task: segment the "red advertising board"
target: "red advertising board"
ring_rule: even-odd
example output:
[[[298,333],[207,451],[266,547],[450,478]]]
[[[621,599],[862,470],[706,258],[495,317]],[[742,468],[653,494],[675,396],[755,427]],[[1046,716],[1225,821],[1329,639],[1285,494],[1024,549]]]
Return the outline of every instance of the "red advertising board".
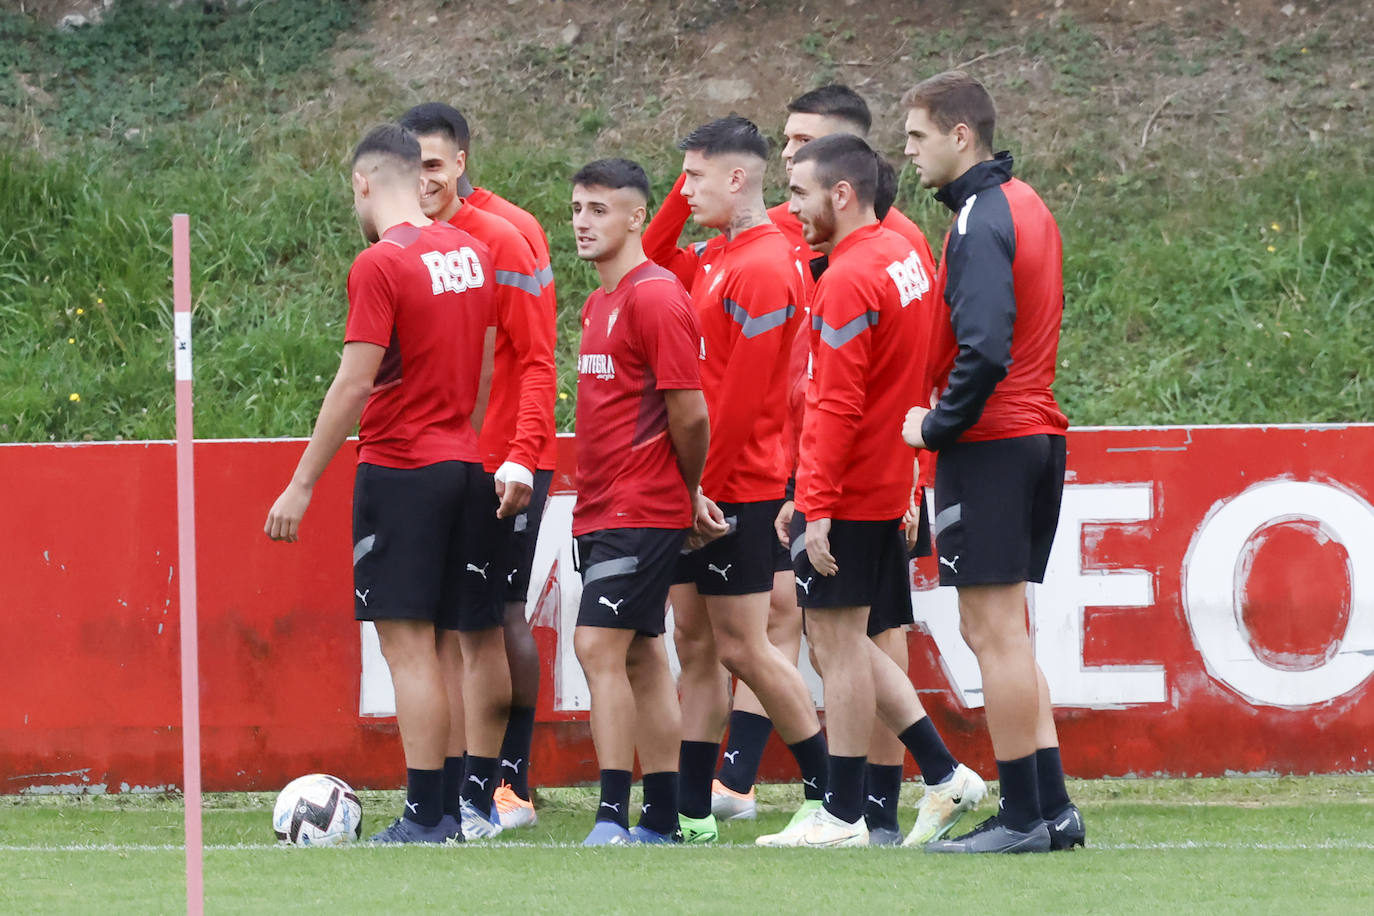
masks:
[[[1078,429],[1071,432],[1064,510],[1046,583],[1032,590],[1031,610],[1037,647],[1056,705],[1066,768],[1075,776],[1365,771],[1374,767],[1374,426]],[[0,556],[8,595],[0,670],[0,792],[113,792],[168,787],[180,782],[175,472],[171,442],[0,446],[0,479],[8,522],[0,532]],[[319,485],[297,545],[271,543],[261,533],[266,511],[300,455],[300,441],[206,441],[197,444],[196,477],[204,785],[208,790],[273,789],[305,771],[332,771],[361,787],[397,786],[405,775],[394,719],[385,716],[389,686],[352,618],[349,515],[352,455],[340,455]],[[537,783],[564,784],[594,780],[597,771],[586,723],[586,688],[569,646],[578,585],[567,561],[573,440],[567,438],[532,583],[530,611],[545,663],[532,772]],[[934,587],[935,567],[923,561],[913,571],[912,679],[955,753],[986,773],[992,769],[976,665],[958,635],[953,593]],[[775,744],[764,761],[763,779],[795,778],[787,753]]]

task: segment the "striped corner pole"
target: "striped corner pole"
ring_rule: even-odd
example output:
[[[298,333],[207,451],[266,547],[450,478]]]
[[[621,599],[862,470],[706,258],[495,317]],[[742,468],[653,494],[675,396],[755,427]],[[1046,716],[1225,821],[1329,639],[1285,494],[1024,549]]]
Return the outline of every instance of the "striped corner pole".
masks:
[[[187,910],[189,916],[201,916],[204,904],[200,723],[194,493],[190,254],[189,249],[189,217],[185,214],[173,215],[174,344],[178,545],[180,624],[181,694],[183,750]]]

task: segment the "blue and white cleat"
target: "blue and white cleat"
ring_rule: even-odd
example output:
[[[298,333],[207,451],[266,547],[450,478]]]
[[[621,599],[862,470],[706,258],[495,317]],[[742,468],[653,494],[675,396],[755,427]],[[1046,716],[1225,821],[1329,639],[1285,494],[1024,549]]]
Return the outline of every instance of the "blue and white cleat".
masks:
[[[590,832],[581,844],[586,847],[613,845],[628,845],[633,842],[630,831],[614,822],[608,821],[597,821]]]
[[[679,830],[671,834],[662,834],[637,824],[629,830],[629,842],[636,844],[680,844],[684,841]]]
[[[460,805],[461,826],[464,838],[468,840],[493,838],[499,835],[503,828],[494,807],[489,815],[484,817],[470,802],[464,801]]]
[[[456,840],[461,841],[462,835],[458,822],[450,815],[444,815],[436,826],[427,827],[405,818],[398,818],[388,827],[369,838],[368,842],[374,844],[443,844]]]

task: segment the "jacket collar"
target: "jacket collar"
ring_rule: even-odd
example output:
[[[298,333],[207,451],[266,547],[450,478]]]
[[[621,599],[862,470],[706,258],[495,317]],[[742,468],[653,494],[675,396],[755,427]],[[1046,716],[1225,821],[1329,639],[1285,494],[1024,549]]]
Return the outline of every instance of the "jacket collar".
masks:
[[[1005,183],[1012,177],[1013,158],[1009,151],[1003,151],[996,154],[993,159],[977,163],[960,176],[937,191],[935,198],[956,213],[962,209],[968,198],[987,188]]]

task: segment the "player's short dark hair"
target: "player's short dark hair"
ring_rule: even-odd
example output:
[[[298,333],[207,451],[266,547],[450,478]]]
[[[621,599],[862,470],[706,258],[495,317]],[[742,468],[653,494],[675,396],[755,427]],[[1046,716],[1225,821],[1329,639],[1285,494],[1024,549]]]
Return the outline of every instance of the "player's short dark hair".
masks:
[[[904,94],[901,104],[908,110],[920,108],[926,111],[935,125],[943,132],[948,133],[960,122],[973,129],[979,148],[990,153],[993,149],[996,114],[994,102],[988,90],[976,79],[964,72],[955,70],[940,73],[921,82]]]
[[[415,134],[398,124],[384,124],[372,128],[368,131],[354,149],[352,160],[354,167],[363,157],[375,155],[383,156],[418,169],[421,161],[420,146]]]
[[[466,153],[470,147],[470,132],[468,124],[461,112],[449,105],[439,102],[427,102],[411,108],[399,119],[399,123],[418,136],[442,135],[447,137]]]
[[[572,177],[571,182],[574,186],[595,187],[602,187],[614,190],[628,188],[638,191],[647,202],[650,197],[650,184],[647,174],[637,162],[623,158],[603,158],[588,163],[579,169]]]
[[[876,217],[881,221],[885,219],[895,202],[898,188],[897,172],[886,158],[879,154],[875,154],[878,171],[873,204]]]
[[[841,133],[815,139],[803,145],[793,157],[793,168],[805,162],[814,162],[817,179],[823,188],[830,189],[841,181],[848,181],[860,203],[874,205],[876,213],[880,189],[885,199],[884,216],[895,198],[896,179],[891,167],[863,139],[853,135]],[[884,166],[891,176],[883,176]]]
[[[770,156],[769,143],[752,121],[737,115],[731,115],[705,123],[692,131],[677,145],[680,151],[698,151],[709,157],[723,154],[740,153],[754,156],[766,161]]]
[[[872,127],[872,116],[866,101],[852,89],[842,84],[830,84],[806,92],[791,101],[787,107],[788,112],[821,115],[846,121],[860,128],[863,134],[867,134]]]

